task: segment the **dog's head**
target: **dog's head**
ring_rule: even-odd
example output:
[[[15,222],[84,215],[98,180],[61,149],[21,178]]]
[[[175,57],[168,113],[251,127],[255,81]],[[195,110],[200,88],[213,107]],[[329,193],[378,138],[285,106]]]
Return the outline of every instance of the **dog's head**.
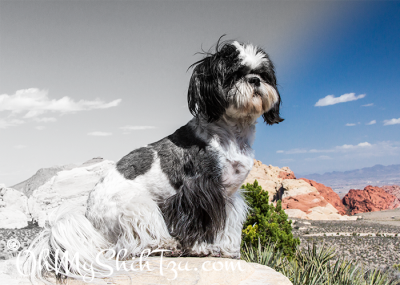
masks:
[[[236,41],[232,42],[217,43],[215,53],[206,53],[206,57],[192,65],[194,68],[189,87],[188,94],[189,111],[196,117],[203,116],[209,123],[218,120],[221,116],[225,115],[235,119],[247,119],[254,120],[262,115],[265,122],[271,125],[283,121],[279,114],[279,109],[281,101],[277,87],[274,66],[268,55],[261,49],[251,44],[245,44]]]

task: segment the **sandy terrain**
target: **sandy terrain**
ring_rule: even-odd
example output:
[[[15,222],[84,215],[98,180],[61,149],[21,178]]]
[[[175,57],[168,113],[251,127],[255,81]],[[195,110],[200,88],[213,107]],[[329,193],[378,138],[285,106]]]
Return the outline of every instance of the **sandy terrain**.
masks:
[[[400,208],[397,209],[381,211],[377,212],[361,213],[356,215],[356,216],[360,216],[366,221],[372,221],[376,223],[391,225],[398,226],[400,227]]]

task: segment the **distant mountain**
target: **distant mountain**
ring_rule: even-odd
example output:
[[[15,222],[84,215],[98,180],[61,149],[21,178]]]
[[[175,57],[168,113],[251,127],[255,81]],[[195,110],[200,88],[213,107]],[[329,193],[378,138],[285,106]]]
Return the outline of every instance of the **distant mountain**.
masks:
[[[20,191],[24,193],[29,198],[32,192],[40,186],[44,184],[61,171],[68,170],[78,167],[85,167],[99,163],[103,161],[104,159],[100,157],[95,157],[83,163],[82,165],[78,166],[74,164],[70,164],[62,166],[54,166],[52,167],[39,169],[34,175],[26,180],[15,185],[10,187]]]
[[[32,194],[32,192],[40,186],[47,182],[49,180],[59,172],[63,170],[68,170],[73,168],[75,166],[69,165],[67,166],[56,166],[48,168],[44,168],[40,169],[31,177],[24,181],[17,184],[13,186],[10,187],[17,190],[18,190],[22,192],[28,197]]]
[[[322,174],[315,174],[303,175],[302,177],[316,181],[332,188],[337,192],[346,192],[351,189],[362,189],[368,185],[378,186],[400,184],[400,163],[395,165],[391,165],[385,166],[381,165],[348,171],[341,172],[335,171]]]

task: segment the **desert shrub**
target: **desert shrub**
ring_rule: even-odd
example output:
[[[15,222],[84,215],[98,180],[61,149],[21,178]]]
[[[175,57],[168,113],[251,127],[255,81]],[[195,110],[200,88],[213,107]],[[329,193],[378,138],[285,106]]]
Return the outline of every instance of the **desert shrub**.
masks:
[[[289,278],[293,285],[398,285],[399,281],[391,278],[379,270],[365,270],[357,265],[352,261],[345,258],[336,256],[334,248],[323,245],[319,246],[313,243],[302,249],[298,248],[291,259],[286,258],[282,251],[278,249],[272,244],[264,246],[259,242],[256,247],[243,247],[241,256],[243,260],[250,262],[254,262],[271,267]]]
[[[243,226],[242,237],[242,246],[252,247],[260,245],[263,246],[270,244],[274,244],[274,249],[282,251],[284,255],[291,256],[295,253],[296,247],[300,244],[300,240],[298,238],[294,238],[292,232],[291,220],[288,220],[288,217],[282,208],[281,201],[278,201],[276,207],[271,203],[269,201],[269,196],[268,192],[263,190],[261,186],[259,186],[257,180],[252,184],[249,183],[242,186],[245,199],[250,207],[248,216]]]

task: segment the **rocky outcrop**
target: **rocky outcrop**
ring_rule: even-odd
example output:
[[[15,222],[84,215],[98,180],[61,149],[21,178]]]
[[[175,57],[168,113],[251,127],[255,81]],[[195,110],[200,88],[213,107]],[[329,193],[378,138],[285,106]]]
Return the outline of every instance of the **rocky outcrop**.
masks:
[[[288,171],[280,171],[279,174],[278,178],[282,178],[283,180],[286,179],[296,179],[296,178],[293,172],[289,171],[291,169],[287,168]]]
[[[68,165],[64,166],[56,166],[48,168],[43,168],[38,170],[33,176],[26,180],[11,187],[12,188],[18,190],[22,192],[28,197],[32,194],[33,191],[48,181],[60,171],[72,169],[76,165]]]
[[[282,207],[288,215],[289,217],[294,218],[317,220],[353,220],[357,217],[350,217],[340,214],[336,208],[330,204],[318,190],[307,182],[303,180],[287,179],[282,182],[281,194],[282,202]]]
[[[28,207],[33,219],[34,220],[38,221],[39,225],[43,226],[46,220],[51,219],[51,214],[56,212],[57,209],[62,205],[74,205],[79,210],[84,211],[86,207],[86,203],[89,192],[93,189],[95,185],[99,180],[109,169],[115,165],[114,162],[105,160],[97,163],[87,163],[75,168],[68,170],[60,171],[48,181],[33,192],[28,201]]]
[[[352,215],[359,213],[370,212],[392,209],[400,207],[400,202],[395,196],[388,193],[380,187],[374,186],[369,185],[362,190],[358,190],[352,189],[344,196],[343,200],[343,204],[349,207]]]
[[[317,189],[319,193],[323,196],[325,200],[335,208],[338,210],[339,214],[344,215],[346,214],[346,209],[342,203],[342,202],[338,194],[333,191],[332,188],[328,187],[321,183],[318,183],[315,181],[304,178],[300,178],[300,179],[305,181]]]
[[[242,260],[237,260],[221,258],[194,258],[190,257],[186,258],[163,258],[161,263],[160,257],[150,257],[142,268],[135,268],[135,272],[129,272],[123,275],[110,279],[107,278],[99,280],[96,284],[111,284],[122,285],[135,284],[141,285],[162,284],[208,285],[213,284],[248,285],[292,285],[289,279],[280,273],[266,266],[254,263],[247,263]],[[21,277],[16,266],[16,259],[0,262],[0,279],[4,281],[8,284],[30,284],[28,279]],[[76,280],[68,279],[68,284],[74,285],[95,284]],[[126,266],[128,270],[131,267]]]
[[[272,201],[277,198],[278,192],[281,187],[281,184],[284,179],[288,179],[290,177],[294,177],[293,172],[287,167],[281,168],[269,165],[265,165],[260,161],[254,159],[254,164],[252,169],[245,180],[243,184],[252,183],[257,180],[259,184],[263,189],[269,193],[269,197],[270,201]]]
[[[30,219],[30,214],[28,208],[28,199],[24,194],[17,190],[10,188],[4,187],[0,187],[0,228],[6,228],[11,229],[18,228],[22,228],[27,226]]]
[[[389,194],[390,194],[394,196],[400,201],[400,186],[396,185],[386,185],[381,187],[383,190]]]
[[[321,184],[305,179],[297,179],[292,171],[287,167],[280,168],[269,165],[265,165],[260,161],[255,160],[253,168],[246,179],[244,183],[253,183],[255,179],[263,189],[269,192],[270,201],[275,202],[282,199],[282,206],[289,217],[294,218],[325,220],[337,220],[354,219],[356,218],[345,216],[341,216],[345,213],[344,208],[338,196],[329,188]]]

